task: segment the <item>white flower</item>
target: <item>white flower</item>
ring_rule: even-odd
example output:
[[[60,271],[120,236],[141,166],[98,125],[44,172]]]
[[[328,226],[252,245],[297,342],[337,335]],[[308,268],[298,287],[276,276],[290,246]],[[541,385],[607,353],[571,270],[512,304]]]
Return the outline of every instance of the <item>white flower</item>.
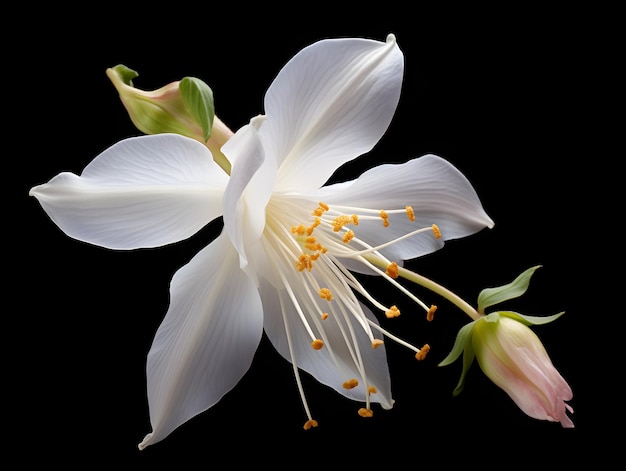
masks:
[[[350,271],[380,274],[399,289],[394,269],[404,261],[439,249],[445,240],[466,236],[492,225],[469,181],[448,162],[431,154],[399,165],[380,165],[350,182],[323,186],[339,166],[371,150],[388,128],[399,99],[403,72],[403,56],[391,34],[385,42],[361,39],[322,40],[302,50],[281,70],[265,95],[265,116],[254,118],[221,148],[233,166],[230,177],[215,163],[205,145],[180,135],[164,134],[131,138],[117,143],[94,159],[79,176],[65,172],[30,190],[53,220],[68,236],[105,247],[123,249],[160,246],[185,239],[222,214],[225,231],[175,274],[171,283],[171,303],[150,350],[147,363],[147,383],[152,429],[139,448],[158,442],[190,418],[216,404],[247,372],[264,330],[277,350],[293,364],[296,380],[308,418],[304,428],[317,425],[309,411],[298,373],[301,368],[347,397],[365,403],[360,415],[371,416],[370,402],[389,408],[393,406],[383,335],[419,351],[380,328],[373,313],[354,294],[360,292],[373,308],[391,316],[399,314],[395,306],[383,306],[368,293]]]

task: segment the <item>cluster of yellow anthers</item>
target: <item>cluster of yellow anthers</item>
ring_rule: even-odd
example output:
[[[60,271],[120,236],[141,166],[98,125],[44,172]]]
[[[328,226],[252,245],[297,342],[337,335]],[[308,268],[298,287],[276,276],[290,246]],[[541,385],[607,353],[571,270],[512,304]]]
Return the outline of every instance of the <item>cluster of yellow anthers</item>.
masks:
[[[369,220],[380,219],[384,228],[390,226],[389,215],[404,212],[410,221],[415,221],[415,215],[412,207],[407,206],[403,209],[389,210],[375,210],[359,208],[331,207],[321,201],[311,214],[314,218],[312,224],[292,226],[291,231],[300,244],[301,250],[294,267],[300,272],[311,272],[316,261],[331,248],[330,254],[350,257],[371,263],[381,266],[380,273],[386,276],[397,287],[408,295],[427,311],[427,320],[432,320],[436,309],[434,305],[428,307],[395,280],[401,275],[401,269],[396,262],[387,261],[378,250],[383,247],[426,231],[431,231],[435,238],[442,237],[439,228],[434,224],[429,228],[422,228],[411,232],[380,247],[370,247],[361,240],[355,237],[355,232],[347,226],[358,226],[360,219]],[[385,334],[416,352],[415,358],[422,361],[430,349],[428,343],[419,349],[382,330]],[[387,308],[374,301],[389,319],[400,316],[400,311],[396,305]],[[323,287],[318,290],[319,297],[329,302],[333,300],[333,294],[329,288]],[[358,387],[359,381],[354,378],[344,382],[343,387],[347,389]],[[311,344],[313,349],[318,350],[324,348],[324,340],[314,339]],[[370,417],[374,414],[368,406],[360,409],[358,413],[363,417]],[[303,428],[307,429],[317,426],[317,422],[310,417]],[[369,394],[376,394],[376,388],[368,385],[367,392],[368,399],[366,405],[369,406]],[[371,348],[376,348],[383,344],[383,340],[373,339]],[[322,320],[328,319],[329,314],[325,312],[320,315]],[[348,248],[352,241],[358,244],[358,248]],[[357,212],[362,214],[344,214],[344,210]],[[318,226],[322,226],[321,233],[314,234]],[[339,237],[331,236],[336,232]]]

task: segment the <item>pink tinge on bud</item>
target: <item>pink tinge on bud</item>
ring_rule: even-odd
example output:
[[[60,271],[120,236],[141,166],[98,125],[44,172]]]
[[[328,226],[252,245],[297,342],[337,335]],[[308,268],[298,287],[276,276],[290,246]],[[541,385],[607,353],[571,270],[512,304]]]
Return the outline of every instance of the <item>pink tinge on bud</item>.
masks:
[[[533,418],[561,423],[564,428],[573,428],[574,424],[567,414],[574,409],[565,402],[571,400],[573,396],[571,388],[554,366],[540,340],[530,328],[518,321],[501,315],[496,322],[478,322],[472,337],[472,342],[479,365],[486,375],[509,395],[522,411]]]

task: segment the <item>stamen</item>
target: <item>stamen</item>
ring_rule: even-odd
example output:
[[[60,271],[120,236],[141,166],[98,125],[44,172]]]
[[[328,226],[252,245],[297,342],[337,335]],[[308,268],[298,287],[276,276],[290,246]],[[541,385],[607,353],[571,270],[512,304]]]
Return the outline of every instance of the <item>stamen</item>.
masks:
[[[335,232],[339,232],[343,227],[345,225],[349,224],[351,220],[352,219],[345,215],[340,215],[335,218],[332,222],[333,230]]]
[[[407,205],[405,209],[406,209],[407,216],[411,222],[415,221],[415,215],[414,211],[412,207]]]
[[[352,222],[355,226],[358,226],[359,222],[359,218],[357,214],[354,214],[351,216]]]
[[[327,301],[331,301],[333,298],[332,292],[327,288],[321,288],[319,291],[319,293],[320,297],[327,300]]]
[[[375,349],[384,344],[383,340],[379,339],[374,339],[374,340],[372,343],[372,348]]]
[[[373,411],[370,409],[364,408],[360,408],[358,411],[358,413],[361,417],[368,418],[372,417],[373,415]]]
[[[437,310],[437,306],[435,305],[431,305],[426,317],[429,322],[433,320],[435,311]]]
[[[368,391],[367,389],[368,394],[377,394],[377,389],[373,386],[368,387]]]
[[[381,209],[379,214],[381,219],[382,217],[383,221],[383,225],[384,227],[388,227],[389,225],[388,215],[386,211]]]
[[[311,272],[313,266],[312,261],[312,257],[308,254],[304,253],[300,255],[298,260],[295,264],[296,268],[301,272],[306,269]]]
[[[425,344],[416,354],[415,356],[417,360],[421,361],[424,360],[427,354],[430,350],[430,346],[427,344]]]
[[[301,235],[301,236],[305,234],[306,232],[306,227],[302,224],[298,225],[300,226],[294,226],[291,228],[291,232],[295,234]]]
[[[398,308],[394,305],[393,304],[385,313],[386,317],[389,318],[394,318],[399,316],[400,314],[400,312]]]
[[[432,225],[432,230],[436,239],[440,239],[442,235],[440,230],[438,226],[435,224]]]
[[[319,350],[323,348],[324,344],[323,340],[317,339],[313,341],[311,345],[314,350]]]
[[[343,241],[344,243],[348,243],[353,239],[355,235],[353,231],[352,230],[348,230],[344,235],[343,237]]]
[[[392,262],[387,268],[385,273],[392,278],[395,279],[399,276],[398,265],[394,262]]]
[[[318,422],[316,420],[310,419],[305,422],[304,427],[303,425],[304,430],[308,430],[311,428],[316,427],[318,426]]]
[[[345,389],[352,389],[358,386],[359,383],[357,379],[353,378],[349,380],[344,382],[342,386]]]
[[[330,315],[326,312],[325,312],[321,314],[321,318],[322,320],[326,320],[329,316]]]

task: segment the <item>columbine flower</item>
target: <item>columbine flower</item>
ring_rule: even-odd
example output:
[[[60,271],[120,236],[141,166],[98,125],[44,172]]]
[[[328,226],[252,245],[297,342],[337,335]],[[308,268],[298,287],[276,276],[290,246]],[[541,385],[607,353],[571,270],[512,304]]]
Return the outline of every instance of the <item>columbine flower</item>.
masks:
[[[389,409],[393,405],[383,335],[400,342],[422,357],[429,348],[418,349],[382,330],[369,308],[360,302],[355,293],[361,294],[373,308],[393,318],[400,310],[374,300],[350,271],[378,274],[405,292],[395,279],[401,262],[439,249],[444,240],[466,236],[492,225],[469,181],[448,162],[431,154],[399,165],[380,165],[350,182],[323,186],[337,168],[371,149],[387,129],[399,99],[403,70],[403,56],[391,34],[385,42],[361,39],[322,40],[302,50],[287,63],[270,86],[265,97],[265,117],[255,117],[221,148],[232,164],[230,177],[216,164],[205,146],[184,136],[165,134],[124,139],[95,158],[79,176],[64,172],[30,191],[68,236],[118,250],[171,244],[189,236],[221,214],[225,230],[174,275],[171,284],[171,303],[150,350],[147,363],[147,383],[152,429],[139,448],[158,442],[184,422],[218,402],[236,384],[249,367],[264,330],[277,350],[292,364],[307,418],[305,428],[316,427],[298,377],[301,368],[347,397],[365,403],[358,413],[372,416],[371,401]]]
[[[571,388],[554,366],[539,338],[528,326],[549,323],[560,317],[563,313],[544,317],[530,316],[508,311],[499,311],[481,317],[466,325],[460,330],[453,348],[449,355],[441,362],[440,366],[452,363],[463,353],[463,370],[454,394],[459,394],[462,390],[466,374],[475,356],[481,369],[493,382],[507,393],[524,413],[537,419],[559,422],[567,429],[575,426],[566,412],[573,412],[573,408],[565,402],[571,400],[573,396]],[[485,308],[523,294],[533,273],[539,267],[533,267],[523,273],[510,284],[484,290],[479,297],[479,311],[483,312]]]

